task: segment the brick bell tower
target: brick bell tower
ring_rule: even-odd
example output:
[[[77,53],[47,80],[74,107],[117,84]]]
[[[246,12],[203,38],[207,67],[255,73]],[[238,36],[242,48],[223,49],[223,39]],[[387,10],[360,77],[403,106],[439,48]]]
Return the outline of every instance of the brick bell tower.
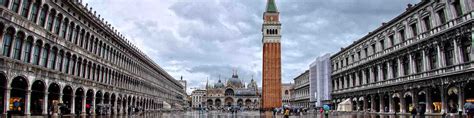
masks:
[[[262,84],[263,88],[262,93],[262,108],[266,110],[270,110],[277,107],[281,107],[282,103],[281,98],[281,51],[280,44],[281,34],[280,36],[281,30],[281,24],[279,21],[279,13],[275,4],[275,0],[268,0],[267,3],[266,10],[263,15],[264,22],[262,26],[262,31],[263,39],[262,37],[263,47],[263,59]]]

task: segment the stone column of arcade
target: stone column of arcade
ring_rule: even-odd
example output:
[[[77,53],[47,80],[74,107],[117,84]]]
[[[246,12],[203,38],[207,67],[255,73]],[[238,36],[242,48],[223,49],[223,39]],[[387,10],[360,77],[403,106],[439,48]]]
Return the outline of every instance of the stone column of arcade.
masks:
[[[446,90],[447,91],[443,85],[441,88],[440,86],[441,101],[441,105],[442,103],[441,108],[441,113],[448,113],[449,111],[447,105],[447,94]]]
[[[380,100],[379,98],[380,103],[379,101],[380,105],[379,110],[380,108],[379,112],[381,113],[385,112],[384,107],[385,109],[385,105],[384,102],[385,104],[384,99],[384,94],[379,94],[379,96]]]
[[[5,91],[5,96],[4,105],[5,103],[4,110],[4,114],[7,114],[7,110],[8,112],[10,110],[9,105],[10,105],[9,101],[10,97],[11,88],[7,88]]]
[[[393,96],[392,95],[394,94],[388,94],[390,95],[389,98],[389,105],[390,103],[389,107],[390,105],[389,110],[390,113],[395,113],[395,107],[396,109],[395,105],[396,107]]]
[[[93,116],[97,114],[95,114],[96,109],[95,111],[96,107],[96,103],[95,105],[96,101],[95,95],[94,95],[91,97],[92,99],[91,107],[92,105],[90,112],[91,110],[91,113]]]
[[[87,105],[86,100],[87,96],[85,92],[83,93],[85,93],[82,98],[82,102],[81,115],[86,115],[86,103]]]
[[[376,111],[375,108],[376,110],[375,104],[376,106],[375,102],[376,104],[375,100],[375,96],[373,94],[371,97],[371,108],[370,112],[375,112]]]
[[[400,93],[399,95],[402,97],[399,98],[401,106],[400,104],[401,109],[400,112],[402,113],[406,113],[406,108],[407,110],[406,106],[406,102],[405,97],[404,95]]]
[[[460,112],[465,113],[464,104],[465,104],[465,100],[464,91],[465,93],[464,88],[465,86],[464,85],[460,85],[460,87],[458,89],[459,93],[458,91],[458,111],[462,111]]]
[[[25,105],[26,108],[25,113],[26,117],[27,116],[31,115],[30,111],[30,107],[31,105],[29,101],[30,101],[31,97],[31,90],[27,90],[26,92]]]
[[[366,96],[364,96],[363,105],[363,110],[361,111],[366,112],[367,112],[367,108],[368,104],[367,106],[368,102],[369,98],[368,100]]]
[[[70,109],[70,111],[71,109],[70,114],[75,114],[75,103],[76,105],[75,100],[75,94],[73,93],[72,92],[71,96],[70,100],[71,98],[71,103],[69,104],[71,104]]]
[[[46,115],[48,114],[48,104],[49,104],[47,100],[48,100],[49,92],[45,91],[44,97],[43,108],[43,114]]]
[[[427,88],[429,89],[426,89],[426,113],[433,113],[433,103],[431,89]]]

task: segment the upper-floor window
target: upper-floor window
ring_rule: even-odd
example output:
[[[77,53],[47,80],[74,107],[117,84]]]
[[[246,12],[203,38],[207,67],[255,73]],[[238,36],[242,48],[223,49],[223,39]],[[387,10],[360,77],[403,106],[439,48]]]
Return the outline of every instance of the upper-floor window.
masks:
[[[441,25],[442,24],[446,23],[446,18],[445,14],[444,9],[441,9],[437,11],[437,15],[439,19]]]
[[[455,13],[457,17],[462,16],[463,13],[461,4],[460,0],[454,0],[454,2],[452,4],[454,8],[455,12]]]
[[[11,10],[17,13],[18,13],[19,10],[20,0],[13,0],[13,4],[12,5]]]
[[[398,76],[398,64],[396,59],[395,59],[391,61],[391,66],[392,74],[393,78],[397,78]]]
[[[351,61],[352,63],[355,62],[355,58],[354,55],[351,55]]]
[[[47,11],[48,9],[47,4],[46,6],[45,4],[40,12],[40,18],[39,25],[43,27],[45,26],[46,22]]]
[[[431,21],[429,16],[424,18],[423,17],[423,21],[425,26],[426,31],[432,30],[431,29]]]
[[[461,50],[463,62],[467,62],[470,61],[471,45],[471,38],[467,37],[463,37],[462,39],[461,37]]]
[[[383,39],[379,41],[381,49],[382,50],[386,49],[385,48],[385,43],[384,39]]]
[[[379,73],[378,75],[379,70],[378,72],[378,66],[374,66],[373,68],[374,82],[377,82],[379,77],[378,78]]]
[[[365,79],[366,83],[370,83],[370,70],[369,69],[365,69],[364,71],[365,75]]]
[[[423,66],[423,58],[421,53],[420,52],[416,52],[414,56],[415,56],[414,59],[416,67],[416,71],[417,73],[422,72]]]
[[[31,50],[33,45],[33,39],[29,37],[25,44],[24,55],[24,61],[25,63],[29,63],[30,61]]]
[[[418,31],[417,24],[415,23],[411,25],[410,26],[412,33],[413,37],[416,37],[418,35]]]
[[[357,53],[357,59],[360,60],[361,58],[361,52],[359,50]]]
[[[388,63],[383,63],[379,66],[381,66],[382,74],[382,78],[381,79],[382,81],[387,79],[388,77],[388,72],[387,65],[386,64]]]
[[[388,38],[390,42],[390,43],[393,47],[395,43],[394,41],[394,37],[395,36],[392,35],[388,36]]]
[[[0,4],[8,8],[9,2],[11,0],[0,0]]]
[[[432,69],[436,69],[438,66],[438,53],[436,49],[435,48],[431,48],[430,50],[429,48],[428,55],[429,53],[430,68]]]
[[[3,55],[8,57],[9,55],[10,57],[10,50],[12,46],[12,42],[14,33],[14,30],[12,29],[8,29],[6,34],[5,35],[3,39]]]
[[[349,66],[349,57],[346,57],[345,62],[346,67],[348,64]]]
[[[375,54],[376,52],[376,45],[374,44],[371,45],[372,50],[372,54]]]
[[[405,41],[406,34],[405,36],[405,30],[403,29],[399,31],[399,34],[400,40],[398,41],[403,42]]]
[[[35,24],[37,21],[38,13],[39,9],[38,11],[40,4],[38,1],[34,3],[31,8],[31,14],[30,21],[34,22]]]
[[[450,66],[454,64],[454,47],[451,41],[448,41],[443,44],[445,44],[444,47],[445,45],[444,49],[445,55],[446,66]]]
[[[13,58],[19,60],[20,60],[21,54],[21,50],[23,45],[24,35],[23,33],[17,33],[15,41],[14,51],[13,54]]]
[[[368,57],[368,48],[366,47],[365,49],[364,47],[364,51],[365,57]]]
[[[410,63],[409,58],[408,56],[404,56],[402,57],[403,71],[403,75],[407,75],[410,74],[410,64],[409,61]]]
[[[37,40],[35,47],[34,45],[33,60],[33,64],[38,65],[39,65],[39,62],[40,58],[39,60],[40,55],[42,42],[38,41]]]
[[[31,0],[23,0],[22,4],[22,8],[21,15],[22,16],[26,18],[28,17],[28,14],[30,6]]]

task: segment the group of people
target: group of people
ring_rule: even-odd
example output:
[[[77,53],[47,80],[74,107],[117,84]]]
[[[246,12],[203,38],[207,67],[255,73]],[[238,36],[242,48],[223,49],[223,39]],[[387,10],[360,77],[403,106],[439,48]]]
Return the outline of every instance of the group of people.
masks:
[[[306,113],[307,113],[307,109],[303,108],[293,108],[287,107],[283,107],[281,108],[274,108],[273,111],[273,116],[276,116],[278,114],[283,114],[285,118],[290,117],[288,116],[293,115],[297,116],[302,115]]]

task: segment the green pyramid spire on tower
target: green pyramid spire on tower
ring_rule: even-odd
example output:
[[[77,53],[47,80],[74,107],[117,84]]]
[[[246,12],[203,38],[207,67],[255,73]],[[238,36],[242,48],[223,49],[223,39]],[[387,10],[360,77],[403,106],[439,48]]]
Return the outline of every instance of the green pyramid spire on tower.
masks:
[[[274,0],[268,0],[267,3],[266,12],[274,12],[272,13],[278,12],[276,5]]]

